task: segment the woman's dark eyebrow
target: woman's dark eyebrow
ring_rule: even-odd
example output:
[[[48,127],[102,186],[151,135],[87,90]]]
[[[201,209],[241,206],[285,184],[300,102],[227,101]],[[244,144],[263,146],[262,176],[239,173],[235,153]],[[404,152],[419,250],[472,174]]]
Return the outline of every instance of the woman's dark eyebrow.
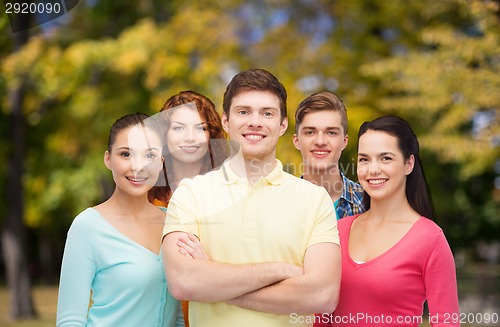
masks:
[[[382,152],[377,155],[379,156],[383,156],[388,155],[397,156],[393,153],[391,152]],[[358,153],[358,156],[368,156],[368,154],[362,153]]]
[[[185,124],[181,122],[176,121],[172,121],[172,124],[176,123],[177,124],[185,126],[187,124]],[[193,126],[202,125],[208,125],[208,123],[206,122],[200,122],[202,123],[198,123]]]

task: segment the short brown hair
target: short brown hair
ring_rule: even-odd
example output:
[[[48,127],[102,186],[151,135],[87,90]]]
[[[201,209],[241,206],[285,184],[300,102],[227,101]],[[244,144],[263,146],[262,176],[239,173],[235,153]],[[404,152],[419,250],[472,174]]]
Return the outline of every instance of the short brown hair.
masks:
[[[263,69],[252,69],[238,73],[234,76],[226,88],[223,99],[223,111],[228,118],[230,113],[229,113],[232,101],[233,98],[242,91],[256,90],[263,91],[268,91],[278,96],[280,107],[280,111],[281,121],[287,117],[287,108],[286,104],[287,96],[286,90],[282,83],[271,73]]]
[[[347,110],[342,101],[338,96],[331,92],[327,91],[320,91],[322,92],[315,93],[305,98],[299,105],[296,111],[295,116],[296,133],[298,133],[298,129],[304,118],[308,113],[315,112],[323,110],[329,110],[339,112],[341,116],[341,121],[342,127],[344,131],[344,135],[347,135],[348,129]]]

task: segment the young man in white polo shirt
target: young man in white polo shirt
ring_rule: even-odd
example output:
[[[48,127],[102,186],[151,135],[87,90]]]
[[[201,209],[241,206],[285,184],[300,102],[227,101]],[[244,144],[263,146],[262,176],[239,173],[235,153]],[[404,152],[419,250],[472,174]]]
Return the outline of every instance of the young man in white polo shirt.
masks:
[[[279,138],[287,129],[286,91],[274,75],[260,68],[238,73],[229,84],[224,95],[222,123],[231,141],[239,145],[237,153],[218,170],[181,183],[171,199],[168,210],[162,249],[169,290],[176,298],[190,301],[189,319],[191,327],[206,326],[260,326],[311,326],[314,312],[334,312],[338,299],[341,266],[339,242],[335,216],[329,195],[324,189],[282,171],[282,164],[276,158],[276,146]],[[186,246],[179,248],[179,244],[187,244],[193,248],[199,247],[198,238],[205,249],[202,255],[186,254]]]

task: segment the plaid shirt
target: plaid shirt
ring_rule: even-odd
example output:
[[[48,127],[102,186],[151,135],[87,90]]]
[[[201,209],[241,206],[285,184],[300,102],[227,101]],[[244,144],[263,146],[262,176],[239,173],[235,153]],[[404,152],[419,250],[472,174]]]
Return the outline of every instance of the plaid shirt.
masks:
[[[341,197],[335,202],[336,206],[335,208],[336,210],[338,219],[339,219],[361,213],[365,211],[363,204],[363,194],[364,192],[361,186],[357,183],[352,181],[345,176],[343,172],[340,172],[343,182],[343,189]]]
[[[337,215],[337,219],[339,219],[361,213],[365,211],[363,204],[363,195],[364,191],[361,185],[347,178],[341,170],[340,172],[343,182],[343,188],[342,193],[339,199],[334,203],[334,207]],[[303,180],[303,175],[299,177]]]

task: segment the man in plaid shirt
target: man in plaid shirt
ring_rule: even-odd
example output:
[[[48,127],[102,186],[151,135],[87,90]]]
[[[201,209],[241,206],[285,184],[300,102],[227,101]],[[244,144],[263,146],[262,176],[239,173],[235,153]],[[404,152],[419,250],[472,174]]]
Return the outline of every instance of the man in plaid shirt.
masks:
[[[339,166],[339,159],[348,142],[347,128],[348,129],[346,108],[341,100],[332,92],[324,91],[310,95],[300,103],[295,114],[296,132],[293,137],[294,146],[301,151],[303,162],[303,178],[326,189],[331,197],[335,207],[338,219],[360,213],[365,211],[363,204],[363,189],[359,184],[347,178]]]

